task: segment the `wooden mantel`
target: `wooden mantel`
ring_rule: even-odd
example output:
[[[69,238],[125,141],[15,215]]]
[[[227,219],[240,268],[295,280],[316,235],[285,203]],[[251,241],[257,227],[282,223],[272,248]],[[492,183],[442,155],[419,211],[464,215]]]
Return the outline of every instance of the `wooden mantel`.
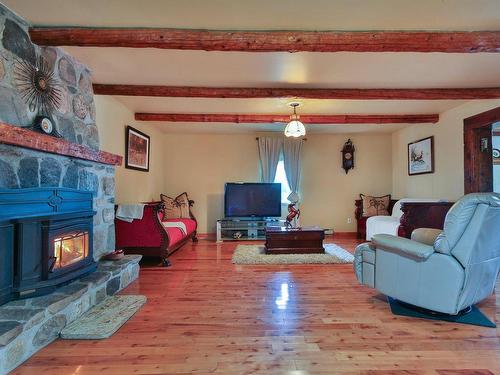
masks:
[[[26,148],[48,153],[72,157],[104,164],[118,166],[122,164],[122,156],[109,153],[104,151],[94,150],[79,144],[73,143],[60,138],[56,138],[29,130],[0,122],[0,143]]]

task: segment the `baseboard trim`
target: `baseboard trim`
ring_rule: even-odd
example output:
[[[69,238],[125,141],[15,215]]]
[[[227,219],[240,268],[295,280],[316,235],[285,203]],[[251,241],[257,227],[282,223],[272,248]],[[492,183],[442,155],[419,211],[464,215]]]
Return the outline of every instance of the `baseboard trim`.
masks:
[[[216,240],[216,233],[197,233],[197,237],[198,239],[209,240]]]
[[[347,239],[356,239],[357,237],[357,232],[334,232],[333,235],[329,235],[334,239],[342,239],[340,238]]]

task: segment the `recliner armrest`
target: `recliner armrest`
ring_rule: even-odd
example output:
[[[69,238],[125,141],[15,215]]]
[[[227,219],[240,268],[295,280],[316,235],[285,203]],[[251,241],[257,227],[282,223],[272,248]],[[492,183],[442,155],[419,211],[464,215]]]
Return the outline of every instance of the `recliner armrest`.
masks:
[[[433,246],[436,239],[443,231],[439,229],[425,228],[418,228],[414,230],[413,231],[411,235],[411,240],[424,244],[428,245]]]
[[[431,246],[405,238],[384,234],[378,234],[373,236],[372,240],[376,247],[388,251],[398,253],[402,255],[410,256],[416,258],[424,260],[430,257],[434,252],[434,248]]]

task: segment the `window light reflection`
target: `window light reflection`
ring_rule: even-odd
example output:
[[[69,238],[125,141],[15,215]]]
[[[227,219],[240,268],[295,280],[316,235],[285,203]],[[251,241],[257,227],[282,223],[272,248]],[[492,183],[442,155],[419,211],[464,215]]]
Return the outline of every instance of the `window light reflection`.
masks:
[[[280,295],[275,301],[276,306],[277,304],[278,309],[282,310],[286,309],[288,301],[289,301],[289,287],[288,283],[282,283],[281,286]]]

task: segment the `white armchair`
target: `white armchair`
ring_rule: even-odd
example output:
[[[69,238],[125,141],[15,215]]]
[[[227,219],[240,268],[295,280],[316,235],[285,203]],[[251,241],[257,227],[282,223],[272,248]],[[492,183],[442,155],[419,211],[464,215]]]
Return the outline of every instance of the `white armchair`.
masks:
[[[441,201],[436,199],[428,199],[408,198],[404,198],[397,201],[394,205],[392,211],[391,216],[373,216],[368,218],[366,222],[366,240],[371,241],[373,236],[377,234],[387,234],[397,236],[401,217],[404,214],[401,210],[401,204],[405,202],[417,202],[432,203]]]

